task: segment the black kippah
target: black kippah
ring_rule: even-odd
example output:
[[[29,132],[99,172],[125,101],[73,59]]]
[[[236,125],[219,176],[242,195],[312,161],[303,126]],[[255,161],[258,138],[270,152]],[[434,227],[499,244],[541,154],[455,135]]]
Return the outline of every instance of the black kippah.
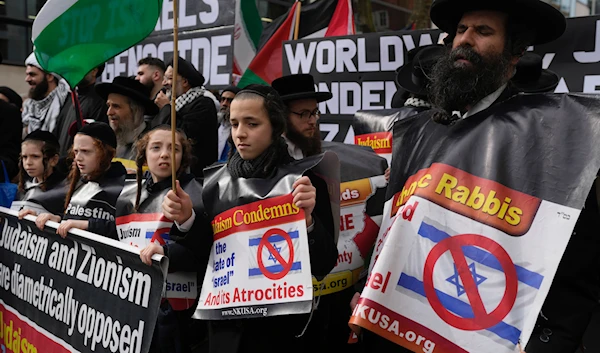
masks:
[[[80,134],[84,134],[99,140],[105,144],[110,146],[116,149],[117,145],[117,141],[115,133],[109,125],[105,123],[96,122],[94,123],[86,124],[76,133]]]
[[[40,141],[47,142],[53,144],[60,147],[58,139],[55,135],[48,131],[39,130],[35,130],[27,135],[23,140],[23,142],[30,140]]]

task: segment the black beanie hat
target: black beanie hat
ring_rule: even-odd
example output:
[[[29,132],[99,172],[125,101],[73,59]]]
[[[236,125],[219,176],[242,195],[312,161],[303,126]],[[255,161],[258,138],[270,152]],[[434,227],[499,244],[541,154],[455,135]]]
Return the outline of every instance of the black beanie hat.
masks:
[[[41,141],[49,143],[54,145],[58,147],[60,146],[58,139],[55,135],[48,131],[39,130],[35,130],[27,135],[23,140],[23,142],[30,140]]]
[[[117,149],[117,141],[116,136],[114,132],[110,126],[106,123],[94,122],[95,123],[85,124],[76,134],[84,134],[99,140],[105,144]]]

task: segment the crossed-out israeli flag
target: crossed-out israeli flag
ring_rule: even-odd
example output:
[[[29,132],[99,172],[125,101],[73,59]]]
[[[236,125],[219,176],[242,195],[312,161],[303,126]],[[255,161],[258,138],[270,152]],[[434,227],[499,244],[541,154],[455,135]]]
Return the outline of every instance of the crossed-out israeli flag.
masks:
[[[515,346],[518,342],[521,332],[519,328],[523,326],[524,320],[532,305],[543,280],[543,276],[531,268],[531,264],[514,265],[511,259],[511,264],[515,267],[518,283],[516,299],[508,315],[499,323],[486,329],[477,332],[509,348]],[[495,255],[481,247],[469,245],[459,247],[465,260],[484,306],[487,313],[492,313],[501,303],[507,286],[505,274],[501,262]],[[441,241],[450,237],[452,231],[425,219],[418,229],[418,238],[407,260],[407,264],[397,284],[396,290],[419,300],[428,306],[430,305],[425,292],[423,280],[425,262],[431,250]],[[459,317],[466,318],[474,318],[474,313],[463,282],[457,270],[454,259],[450,251],[446,251],[438,259],[433,268],[433,284],[439,301],[447,311]]]
[[[163,231],[158,234],[167,244],[168,244],[172,242],[170,238],[169,231]],[[156,232],[157,231],[146,231],[146,235],[145,238],[150,242],[154,236]]]
[[[289,273],[300,272],[302,268],[299,253],[299,247],[300,243],[298,229],[287,233],[294,247],[293,258],[290,258],[290,251],[288,242],[285,234],[273,234],[267,238],[269,247],[265,241],[262,246],[259,246],[264,235],[260,234],[254,235],[249,237],[249,278],[266,278],[262,271],[267,271],[275,275],[287,270],[289,267]],[[262,262],[264,269],[261,270],[258,260],[258,256],[261,256]],[[260,255],[258,252],[260,248]]]

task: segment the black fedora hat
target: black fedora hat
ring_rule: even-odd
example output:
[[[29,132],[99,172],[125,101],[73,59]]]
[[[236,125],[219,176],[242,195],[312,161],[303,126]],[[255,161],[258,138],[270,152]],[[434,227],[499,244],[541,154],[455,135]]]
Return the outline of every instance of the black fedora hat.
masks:
[[[537,45],[550,42],[560,37],[564,32],[566,28],[566,20],[564,15],[557,9],[548,3],[538,0],[434,0],[431,7],[430,14],[432,22],[441,29],[451,35],[455,34],[459,22],[464,14],[471,11],[488,10],[498,11],[506,13],[511,17],[516,18],[516,21],[528,26],[536,32],[533,41],[532,45]]]
[[[128,97],[136,101],[144,107],[146,115],[154,115],[158,112],[158,108],[153,101],[148,98],[150,95],[150,89],[138,81],[133,78],[124,76],[119,76],[114,78],[112,83],[103,83],[96,85],[95,89],[99,96],[105,100],[107,99],[109,94],[112,93],[120,94]]]
[[[551,70],[542,69],[542,57],[539,55],[528,51],[519,61],[516,66],[516,72],[511,82],[520,92],[529,93],[536,93],[553,92],[560,80],[559,76]]]
[[[314,79],[312,75],[308,74],[297,74],[280,77],[272,82],[272,86],[279,94],[284,102],[296,100],[313,98],[317,100],[317,102],[322,102],[330,99],[334,96],[329,92],[317,92],[315,89]]]
[[[402,88],[411,93],[418,95],[426,94],[429,81],[429,77],[432,69],[435,64],[443,54],[446,49],[443,45],[429,45],[413,49],[413,58],[411,62],[401,67],[398,72],[396,78],[396,83]]]

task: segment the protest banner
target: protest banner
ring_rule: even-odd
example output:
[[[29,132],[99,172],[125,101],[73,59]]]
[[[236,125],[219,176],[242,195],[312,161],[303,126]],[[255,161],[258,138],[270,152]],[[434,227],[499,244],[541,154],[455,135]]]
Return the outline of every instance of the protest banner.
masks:
[[[292,203],[293,198],[291,194],[260,201],[234,208],[218,215],[212,222],[214,238],[214,244],[209,261],[209,267],[204,278],[200,300],[203,309],[198,311],[203,319],[222,319],[228,316],[237,318],[279,315],[310,312],[312,304],[312,292],[308,290],[311,286],[310,261],[306,225],[304,211]]]
[[[369,148],[324,141],[322,147],[324,151],[330,151],[336,153],[340,161],[340,176],[341,180],[340,189],[340,233],[338,241],[338,261],[335,267],[325,278],[320,281],[313,277],[313,288],[315,296],[326,295],[339,292],[352,287],[365,274],[364,267],[365,260],[369,258],[370,253],[379,231],[387,182],[383,175],[387,166],[385,160],[379,157]]]
[[[395,70],[407,63],[407,52],[415,47],[438,43],[447,35],[437,30],[419,30],[376,33],[369,33],[352,36],[312,39],[284,42],[283,74],[309,73],[314,77],[317,90],[333,93],[333,99],[318,105],[321,112],[320,129],[324,140],[354,144],[355,135],[351,125],[354,114],[360,110],[376,111],[391,108],[392,97],[396,91],[395,80]],[[529,48],[543,57],[543,68],[552,70],[562,78],[556,90],[557,93],[579,92],[588,93],[600,93],[600,40],[600,16],[567,18],[567,29],[563,36],[551,43]]]
[[[0,207],[1,224],[0,250],[0,348],[8,352],[148,352],[156,320],[167,267],[167,258],[154,256],[152,266],[143,265],[137,251],[116,241],[81,230],[71,230],[65,240],[56,234],[57,223],[48,222],[44,231],[39,230],[34,223],[35,217],[29,216],[22,220],[17,219],[17,212]]]
[[[150,194],[146,192],[146,180],[141,185],[144,191],[140,194],[140,203],[137,210],[133,209],[136,200],[138,184],[136,180],[128,179],[125,183],[116,205],[116,223],[117,235],[120,242],[142,249],[152,242],[156,242],[162,246],[175,242],[169,235],[174,222],[165,217],[162,210],[162,203],[169,189],[165,189],[161,192]],[[194,304],[198,293],[197,272],[169,272],[166,279],[166,291],[164,296],[175,310],[183,310],[191,308]],[[198,201],[201,197],[202,185],[194,179],[183,184],[182,189],[193,199]]]
[[[426,112],[409,121],[400,121],[395,125],[392,167],[382,225],[371,261],[370,274],[350,322],[416,352],[514,352],[518,343],[526,346],[578,217],[600,166],[600,154],[596,142],[600,134],[600,101],[597,97],[577,95],[520,95],[450,126],[438,124],[431,119],[432,112]],[[484,151],[473,146],[495,146]]]
[[[312,309],[313,290],[306,220],[303,209],[298,208],[293,202],[292,188],[293,182],[308,172],[320,197],[313,212],[325,229],[337,239],[339,231],[339,163],[335,153],[327,153],[280,166],[272,178],[232,178],[225,166],[218,166],[205,170],[203,201],[212,222],[214,240],[197,308],[194,317],[198,319],[222,320],[306,313]]]
[[[233,39],[235,8],[235,2],[231,0],[203,0],[197,1],[179,0],[179,36],[178,45],[179,55],[193,64],[206,79],[205,87],[210,88],[224,88],[230,84],[233,58]],[[148,56],[156,57],[167,62],[173,57],[173,10],[172,1],[163,1],[162,11],[154,31],[141,43],[118,55],[107,63],[101,79],[104,82],[111,82],[115,76],[127,76],[136,75],[139,60]]]

